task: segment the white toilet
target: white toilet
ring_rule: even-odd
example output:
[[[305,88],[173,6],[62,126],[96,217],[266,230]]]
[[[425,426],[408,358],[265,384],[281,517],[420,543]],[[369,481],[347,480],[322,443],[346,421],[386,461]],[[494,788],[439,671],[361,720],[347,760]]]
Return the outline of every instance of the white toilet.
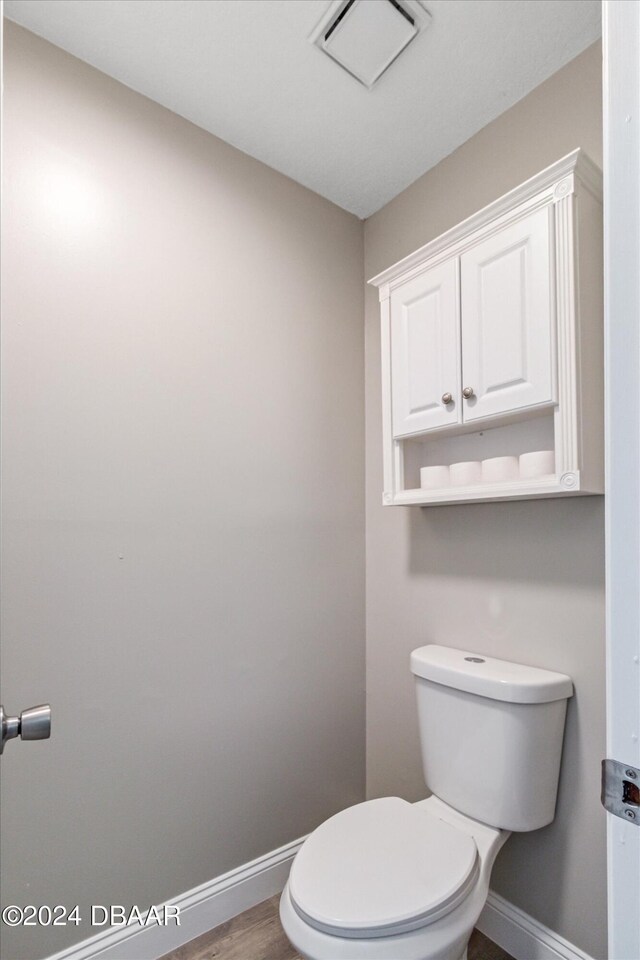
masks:
[[[430,644],[411,653],[411,669],[416,678],[419,723],[425,778],[433,796],[414,804],[393,797],[368,801],[339,812],[314,831],[304,843],[294,862],[280,904],[281,922],[291,943],[307,960],[464,960],[469,937],[485,903],[494,859],[512,831],[532,831],[552,822],[554,815],[567,700],[574,692],[569,676]]]

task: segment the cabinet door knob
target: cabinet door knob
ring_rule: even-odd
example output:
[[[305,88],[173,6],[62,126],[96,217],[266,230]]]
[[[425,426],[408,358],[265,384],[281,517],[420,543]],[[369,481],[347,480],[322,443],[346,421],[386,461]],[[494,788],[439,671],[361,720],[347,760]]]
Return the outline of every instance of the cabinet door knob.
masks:
[[[465,399],[469,399],[473,397],[474,396],[474,392],[473,388],[469,387],[465,387],[462,392],[463,396]]]
[[[447,405],[453,402],[453,395],[449,392],[445,392],[442,396],[441,400],[444,405]]]

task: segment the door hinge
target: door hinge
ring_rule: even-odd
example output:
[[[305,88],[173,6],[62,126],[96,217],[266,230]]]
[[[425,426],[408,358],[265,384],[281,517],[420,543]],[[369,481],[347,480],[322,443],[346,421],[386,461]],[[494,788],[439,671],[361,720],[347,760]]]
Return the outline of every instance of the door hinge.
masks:
[[[633,767],[615,760],[605,759],[602,763],[601,802],[607,811],[632,823],[640,826],[640,768]]]

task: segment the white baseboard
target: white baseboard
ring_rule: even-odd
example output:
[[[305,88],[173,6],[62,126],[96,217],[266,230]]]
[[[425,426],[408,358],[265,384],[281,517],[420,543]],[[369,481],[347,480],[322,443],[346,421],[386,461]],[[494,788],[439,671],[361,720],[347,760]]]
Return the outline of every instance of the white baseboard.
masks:
[[[159,960],[162,956],[279,892],[285,885],[293,859],[303,842],[302,838],[189,891],[172,900],[170,904],[180,907],[180,925],[111,927],[98,934],[52,956],[47,960]],[[517,960],[593,960],[587,954],[491,890],[486,905],[477,924],[477,928]]]
[[[517,960],[593,960],[586,953],[518,908],[507,901],[497,893],[490,891],[483,911],[477,924],[478,929]]]
[[[301,838],[251,862],[203,884],[169,902],[180,908],[180,926],[171,923],[166,925],[111,927],[76,945],[53,955],[47,960],[142,960],[158,960],[167,953],[281,891],[287,880],[292,861],[305,839]]]

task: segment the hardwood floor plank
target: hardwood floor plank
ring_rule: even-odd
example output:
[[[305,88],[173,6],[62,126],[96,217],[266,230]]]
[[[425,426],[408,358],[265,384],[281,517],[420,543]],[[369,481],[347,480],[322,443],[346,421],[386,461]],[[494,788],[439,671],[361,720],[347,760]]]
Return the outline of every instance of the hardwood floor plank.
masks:
[[[224,923],[163,957],[162,960],[302,960],[287,939],[280,924],[278,908],[280,896],[277,895]],[[477,930],[472,935],[468,950],[468,960],[514,960],[509,955]]]
[[[280,924],[278,909],[280,894],[256,906],[163,957],[162,960],[302,960],[288,941]]]
[[[512,957],[485,936],[479,930],[474,930],[470,939],[468,949],[468,960],[515,960]]]

